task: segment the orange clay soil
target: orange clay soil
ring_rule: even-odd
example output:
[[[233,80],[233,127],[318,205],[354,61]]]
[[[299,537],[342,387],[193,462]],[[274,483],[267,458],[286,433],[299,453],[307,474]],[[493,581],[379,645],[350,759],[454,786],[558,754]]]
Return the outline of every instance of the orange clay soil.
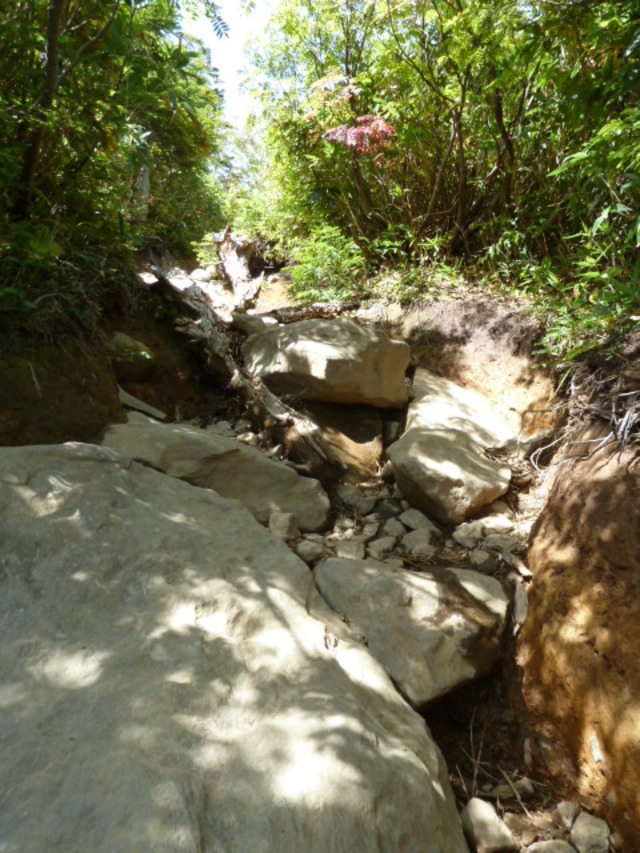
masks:
[[[620,454],[608,448],[568,466],[560,466],[547,504],[531,533],[529,562],[534,577],[529,593],[529,615],[520,638],[518,659],[524,670],[524,695],[547,765],[569,797],[576,792],[583,804],[607,820],[624,842],[621,850],[640,850],[640,621],[640,463],[630,451]]]

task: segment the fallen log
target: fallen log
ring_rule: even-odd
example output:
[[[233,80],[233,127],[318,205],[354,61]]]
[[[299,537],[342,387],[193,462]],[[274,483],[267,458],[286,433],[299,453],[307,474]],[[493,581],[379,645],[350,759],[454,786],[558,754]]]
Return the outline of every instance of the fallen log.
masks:
[[[257,253],[256,244],[240,234],[234,234],[228,225],[224,231],[213,235],[224,272],[233,290],[237,307],[246,308],[254,305],[261,288],[263,280],[262,276],[254,278],[251,271],[251,263]]]
[[[273,317],[278,323],[288,324],[302,320],[311,319],[333,319],[340,316],[348,311],[357,310],[360,306],[359,302],[334,301],[326,303],[313,303],[309,305],[297,307],[290,306],[274,309],[268,312],[265,312],[267,316]]]
[[[220,319],[207,302],[201,291],[195,287],[179,290],[175,289],[161,271],[154,270],[158,283],[153,285],[172,305],[181,314],[174,322],[176,330],[190,339],[197,348],[205,370],[220,383],[239,396],[251,418],[271,442],[283,445],[288,456],[293,461],[309,465],[312,472],[325,469],[329,466],[342,470],[344,466],[319,427],[312,420],[285,403],[267,388],[261,379],[252,377],[237,364],[231,354],[231,340],[223,329]]]

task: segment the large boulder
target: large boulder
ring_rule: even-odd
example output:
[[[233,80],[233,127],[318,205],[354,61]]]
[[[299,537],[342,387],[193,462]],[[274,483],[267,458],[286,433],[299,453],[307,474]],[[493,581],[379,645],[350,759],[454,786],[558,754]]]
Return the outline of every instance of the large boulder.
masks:
[[[366,638],[367,645],[411,704],[418,708],[464,684],[488,674],[497,658],[508,607],[508,599],[499,581],[469,570],[443,569],[417,573],[373,560],[364,561],[332,558],[317,564],[314,574],[318,588],[331,607],[346,617],[354,630]]]
[[[434,375],[423,369],[417,369],[414,381],[414,399],[409,406],[406,433],[387,450],[397,482],[408,502],[444,523],[459,524],[505,493],[509,486],[511,473],[508,467],[490,457],[485,451],[492,446],[500,446],[513,437],[512,431],[491,408],[487,400],[480,393],[458,386],[449,380]]]
[[[514,437],[514,431],[496,411],[488,399],[482,394],[472,389],[463,387],[448,379],[438,376],[423,368],[418,368],[415,372],[413,383],[413,399],[408,409],[406,431],[415,428],[426,428],[436,430],[445,430],[456,429],[465,433],[477,444],[483,448],[505,444]]]
[[[335,320],[310,319],[272,328],[250,337],[245,343],[242,350],[246,368],[254,375],[262,378],[273,392],[280,394],[292,394],[306,400],[319,400],[352,404],[363,403],[382,408],[402,407],[407,401],[405,374],[410,358],[410,348],[406,343],[392,340],[380,330],[363,326],[350,319],[343,318]]]
[[[108,428],[102,444],[125,455],[195,485],[213,489],[223,496],[237,499],[249,509],[258,521],[267,524],[273,511],[294,513],[300,529],[314,531],[323,527],[327,520],[330,506],[328,496],[317,480],[301,476],[280,461],[224,435],[183,424],[159,424],[142,415],[132,414],[127,424],[118,424]]]
[[[310,571],[286,546],[269,535],[239,504],[137,464],[109,450],[88,445],[4,449],[0,451],[0,658],[2,711],[0,847],[13,851],[81,851],[193,853],[197,851],[311,853],[363,850],[462,853],[467,851],[443,760],[422,719],[406,705],[369,652],[328,612],[321,612]]]

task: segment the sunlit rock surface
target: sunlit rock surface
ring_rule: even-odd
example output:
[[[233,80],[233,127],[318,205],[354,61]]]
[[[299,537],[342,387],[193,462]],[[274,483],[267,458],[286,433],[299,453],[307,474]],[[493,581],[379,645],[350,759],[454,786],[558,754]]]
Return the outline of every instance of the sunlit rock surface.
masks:
[[[420,707],[462,685],[489,673],[497,658],[508,607],[508,599],[499,580],[465,569],[435,569],[431,572],[411,572],[374,560],[327,559],[317,565],[314,572],[318,587],[332,608],[346,617],[354,630],[366,639],[368,647],[413,706]]]
[[[0,449],[0,701],[3,715],[0,748],[0,848],[4,851],[104,851],[110,853],[228,851],[232,853],[395,851],[458,853],[466,849],[443,761],[421,718],[404,703],[376,661],[320,600],[307,567],[236,502],[134,463],[112,451],[87,445]]]
[[[406,343],[392,340],[382,331],[361,325],[350,319],[342,318],[331,320],[311,319],[269,329],[248,339],[242,349],[246,367],[252,375],[260,376],[276,394],[295,394],[302,399],[355,404],[366,404],[382,408],[402,407],[407,401],[405,374],[410,358],[410,348]]]
[[[492,409],[489,401],[480,394],[419,368],[414,377],[414,399],[409,405],[406,430],[403,436],[388,449],[396,480],[405,497],[417,508],[445,523],[459,524],[505,493],[508,489],[511,473],[509,468],[485,454],[487,448],[501,445],[513,437],[512,431]]]
[[[160,424],[142,415],[129,415],[127,424],[114,424],[108,430],[102,444],[123,454],[195,485],[213,489],[223,496],[236,499],[245,505],[260,522],[267,523],[273,511],[293,513],[301,530],[317,530],[325,524],[329,511],[329,498],[317,480],[302,477],[289,467],[259,451],[219,432],[207,431],[185,424]]]

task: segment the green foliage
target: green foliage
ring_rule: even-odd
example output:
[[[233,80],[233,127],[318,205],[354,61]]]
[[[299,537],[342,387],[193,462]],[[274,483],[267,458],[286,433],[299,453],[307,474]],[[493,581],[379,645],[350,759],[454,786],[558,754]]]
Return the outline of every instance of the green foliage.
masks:
[[[424,292],[431,268],[454,266],[461,257],[476,276],[513,293],[523,293],[535,300],[551,319],[545,347],[553,357],[562,358],[604,338],[640,310],[640,7],[625,0],[603,0],[597,3],[513,3],[508,0],[342,0],[338,3],[288,0],[256,53],[256,86],[261,89],[267,116],[272,180],[265,204],[252,206],[252,229],[268,231],[283,247],[330,225],[360,245],[369,269],[394,267],[397,287],[405,296]],[[384,163],[327,143],[327,132],[338,126],[356,128],[362,115],[378,115],[395,127],[394,145],[384,151]]]
[[[307,239],[296,241],[292,247],[293,265],[285,270],[291,273],[293,280],[291,292],[295,299],[300,302],[348,300],[357,295],[363,282],[366,265],[362,251],[354,241],[342,234],[336,226],[322,226],[313,230]]]
[[[7,0],[0,19],[3,50],[0,54],[0,280],[5,282],[0,297],[6,308],[56,305],[65,312],[79,307],[83,299],[97,308],[119,257],[157,237],[175,251],[188,251],[191,241],[222,220],[220,189],[209,177],[208,160],[219,149],[221,100],[202,44],[181,34],[180,9],[174,0],[154,0],[150,2],[98,0],[89,7],[63,0]],[[217,20],[216,4],[208,3],[210,14]]]

